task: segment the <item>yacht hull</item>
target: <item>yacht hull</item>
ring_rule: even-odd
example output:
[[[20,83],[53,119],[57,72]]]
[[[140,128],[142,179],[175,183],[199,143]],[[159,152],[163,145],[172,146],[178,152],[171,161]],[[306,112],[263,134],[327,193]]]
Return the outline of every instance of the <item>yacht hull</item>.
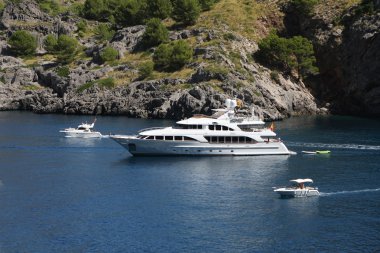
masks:
[[[201,156],[244,156],[267,155],[288,155],[291,153],[282,142],[246,144],[214,144],[189,141],[170,141],[150,140],[138,139],[133,136],[112,136],[110,137],[128,150],[133,156],[174,156],[178,155]]]
[[[298,197],[304,197],[319,196],[319,191],[315,189],[294,189],[284,188],[280,188],[280,189],[273,190],[282,196],[281,197],[287,198]]]
[[[70,131],[60,131],[60,132],[65,134],[65,137],[85,138],[101,138],[102,136],[103,135],[99,132],[88,132]]]

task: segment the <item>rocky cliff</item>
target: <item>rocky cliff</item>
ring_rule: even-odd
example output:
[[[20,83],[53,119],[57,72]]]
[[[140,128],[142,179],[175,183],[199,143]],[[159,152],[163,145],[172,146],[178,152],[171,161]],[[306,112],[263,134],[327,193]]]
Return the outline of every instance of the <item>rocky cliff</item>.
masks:
[[[39,113],[93,114],[126,115],[132,117],[179,119],[197,113],[211,113],[211,109],[220,107],[228,96],[242,99],[246,105],[254,106],[259,114],[268,120],[276,120],[295,115],[305,115],[329,112],[327,108],[318,108],[315,98],[303,82],[296,79],[271,70],[255,62],[252,56],[258,49],[257,42],[258,36],[248,36],[235,31],[225,23],[220,26],[202,26],[202,22],[207,25],[207,16],[201,17],[202,21],[192,27],[182,28],[176,27],[170,30],[170,40],[187,39],[194,47],[193,61],[180,71],[172,73],[158,73],[150,80],[139,80],[137,73],[139,59],[143,60],[151,55],[152,51],[142,52],[136,51],[145,31],[145,26],[135,26],[120,28],[108,43],[98,42],[93,36],[80,37],[77,26],[80,18],[69,11],[53,16],[42,11],[37,3],[31,0],[19,2],[7,2],[1,17],[2,34],[0,38],[1,51],[0,62],[0,110],[29,110]],[[62,73],[62,66],[57,65],[42,47],[42,42],[48,34],[67,34],[78,37],[84,53]],[[38,56],[34,58],[16,58],[10,54],[7,38],[15,31],[20,29],[31,31],[38,39]],[[367,20],[357,21],[357,26],[352,26],[343,33],[353,41],[344,47],[347,52],[355,46],[356,40],[363,41],[376,41],[376,33],[371,38],[368,31],[361,30],[361,22],[371,23],[371,16]],[[112,64],[99,64],[96,60],[96,56],[106,46],[112,46],[119,51],[119,60]],[[273,19],[268,12],[258,17],[255,23],[258,33],[266,34],[271,26],[276,25],[277,19]],[[347,97],[354,93],[361,97],[356,88],[362,86],[361,76],[344,76],[351,68],[335,70],[340,72],[340,77],[350,81],[351,93],[347,93]],[[375,46],[368,51],[362,51],[372,58],[344,58],[345,61],[370,62],[377,54]],[[110,77],[116,80],[116,84],[111,87],[103,86],[101,81]],[[359,89],[365,93],[370,89],[379,92],[373,84]],[[365,75],[369,67],[362,67],[360,74]],[[256,3],[263,5],[275,5],[272,3]],[[370,97],[366,97],[367,101],[375,101]],[[367,76],[368,80],[373,80],[371,76]],[[349,35],[353,32],[357,37]],[[356,69],[357,64],[350,67]],[[221,1],[219,5],[226,4]]]
[[[284,6],[286,31],[291,35],[301,34],[312,40],[316,51],[316,55],[320,72],[319,79],[314,81],[310,86],[313,90],[316,97],[328,105],[333,113],[358,115],[363,116],[380,116],[380,38],[379,34],[380,28],[380,1],[341,1],[321,1],[310,16],[300,15],[290,5]]]

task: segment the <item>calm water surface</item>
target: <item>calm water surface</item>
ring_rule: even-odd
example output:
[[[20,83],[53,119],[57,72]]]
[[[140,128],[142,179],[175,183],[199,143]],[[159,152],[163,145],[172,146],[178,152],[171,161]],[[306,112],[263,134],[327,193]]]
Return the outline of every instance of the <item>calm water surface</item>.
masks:
[[[60,137],[58,130],[66,127],[78,125],[81,121],[92,121],[90,116],[39,115],[22,112],[0,112],[0,252],[301,252],[379,252],[380,246],[380,121],[345,117],[311,117],[290,119],[276,124],[276,131],[291,150],[298,152],[304,150],[327,149],[332,151],[331,155],[307,155],[256,157],[163,157],[137,158],[129,156],[126,150],[109,139],[77,139]],[[97,129],[104,133],[135,133],[139,128],[172,125],[172,121],[130,119],[123,117],[98,117]],[[272,191],[272,187],[285,185],[289,179],[311,177],[322,193],[319,198],[281,199]]]

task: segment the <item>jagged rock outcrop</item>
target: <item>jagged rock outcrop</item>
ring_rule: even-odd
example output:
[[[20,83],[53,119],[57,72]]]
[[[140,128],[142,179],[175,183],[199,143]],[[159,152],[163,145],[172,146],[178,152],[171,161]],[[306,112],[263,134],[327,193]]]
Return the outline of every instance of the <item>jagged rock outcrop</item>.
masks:
[[[116,33],[113,37],[110,43],[110,47],[111,46],[117,50],[118,50],[120,56],[123,56],[125,52],[131,52],[135,50],[141,41],[145,32],[146,27],[142,25],[139,25],[135,26],[124,28],[116,32]]]
[[[9,1],[3,11],[1,18],[1,25],[7,29],[13,31],[17,30],[21,28],[26,29],[28,26],[30,30],[37,32],[45,33],[45,34],[50,32],[52,27],[53,18],[44,12],[40,10],[38,4],[34,1]]]

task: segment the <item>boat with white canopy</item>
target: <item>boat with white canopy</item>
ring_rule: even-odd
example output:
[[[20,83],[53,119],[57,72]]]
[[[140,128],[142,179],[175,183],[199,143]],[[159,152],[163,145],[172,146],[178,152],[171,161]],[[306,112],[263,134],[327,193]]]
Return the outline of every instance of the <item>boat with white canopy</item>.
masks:
[[[302,197],[319,196],[319,192],[317,187],[310,187],[309,184],[314,183],[312,179],[307,178],[305,179],[293,179],[289,181],[293,184],[290,186],[278,188],[275,188],[274,191],[275,192],[281,195],[281,197]]]

